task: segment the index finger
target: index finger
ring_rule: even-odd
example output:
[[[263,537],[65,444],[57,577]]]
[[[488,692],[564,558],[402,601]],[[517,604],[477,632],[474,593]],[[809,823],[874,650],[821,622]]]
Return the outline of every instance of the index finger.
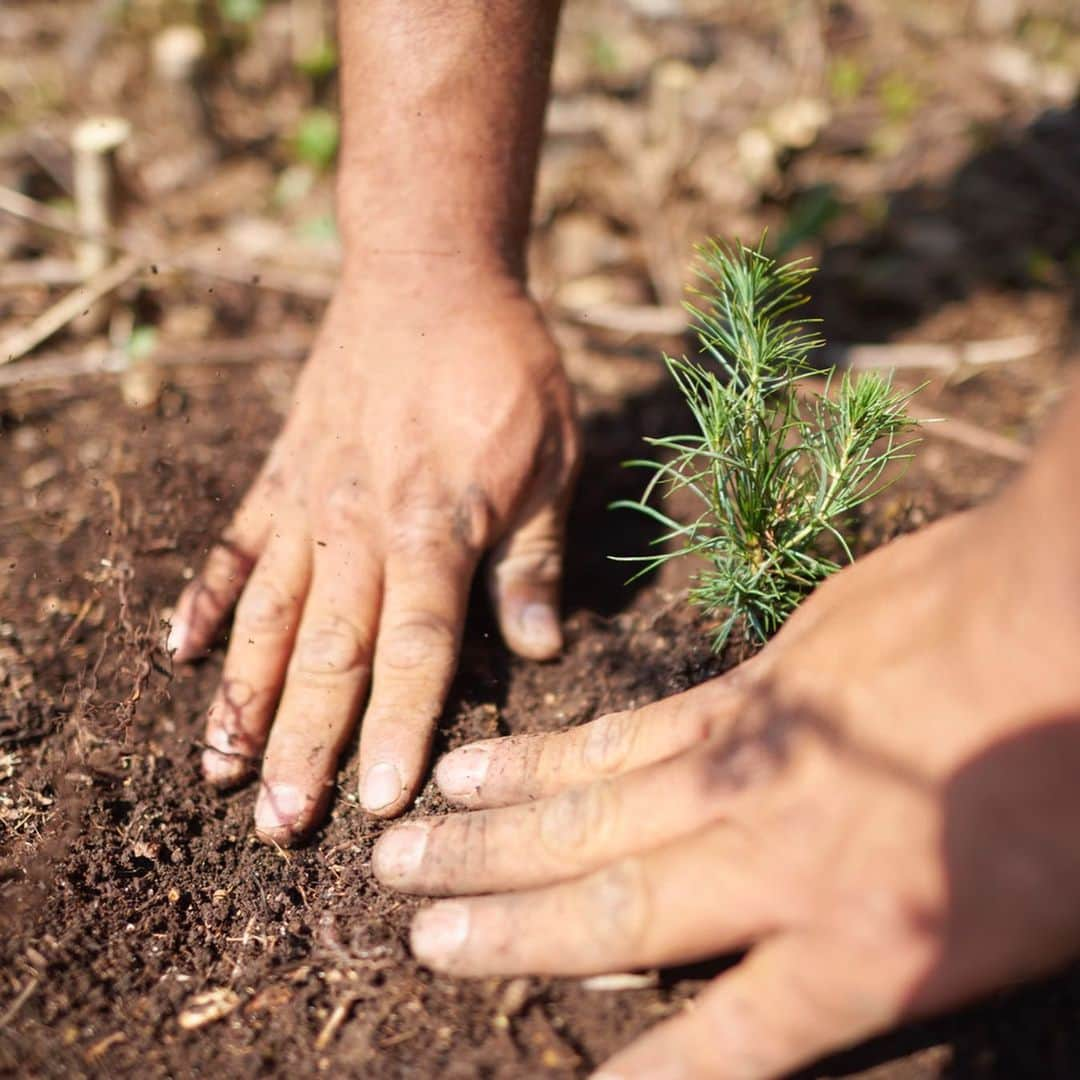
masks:
[[[459,748],[439,760],[435,777],[443,794],[453,802],[471,808],[507,806],[531,801],[667,759],[705,740],[731,723],[746,698],[739,683],[720,679],[637,709],[608,714],[585,724],[562,731],[485,740]]]

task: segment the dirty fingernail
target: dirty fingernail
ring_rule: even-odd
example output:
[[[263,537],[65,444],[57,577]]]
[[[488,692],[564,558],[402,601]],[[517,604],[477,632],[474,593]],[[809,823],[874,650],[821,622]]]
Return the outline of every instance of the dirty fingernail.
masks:
[[[394,803],[400,798],[403,788],[401,776],[397,768],[389,763],[380,763],[369,769],[364,779],[361,792],[361,802],[364,808],[370,811],[380,810]]]
[[[238,783],[247,777],[251,770],[251,766],[247,757],[235,752],[222,752],[213,747],[207,747],[202,754],[202,771],[207,782],[216,786],[227,786]]]
[[[300,790],[288,784],[267,784],[262,787],[256,803],[255,814],[256,829],[267,831],[293,826],[300,814],[304,801]]]
[[[381,837],[374,850],[372,859],[375,873],[380,880],[389,884],[400,883],[407,880],[420,866],[428,842],[428,828],[418,825],[404,825],[390,830]]]
[[[441,967],[451,960],[465,942],[469,926],[469,914],[466,905],[456,902],[448,902],[435,905],[419,913],[414,919],[411,936],[412,951],[418,960],[430,966]]]
[[[264,831],[276,828],[286,828],[295,824],[303,807],[303,798],[298,788],[290,784],[264,784],[255,803],[255,827]]]
[[[481,745],[462,748],[452,753],[443,759],[436,768],[436,781],[442,792],[450,798],[459,798],[478,794],[487,774],[490,761],[490,748]]]
[[[175,619],[172,624],[167,638],[166,647],[167,652],[171,654],[181,654],[189,637],[189,626],[183,619]]]
[[[520,615],[520,626],[523,637],[536,648],[557,648],[561,639],[559,623],[554,611],[549,605],[540,603],[529,603],[523,608]]]

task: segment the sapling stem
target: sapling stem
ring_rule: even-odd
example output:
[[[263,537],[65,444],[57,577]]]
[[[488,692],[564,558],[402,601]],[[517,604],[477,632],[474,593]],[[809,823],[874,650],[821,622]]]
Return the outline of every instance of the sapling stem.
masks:
[[[738,622],[755,638],[765,641],[819,582],[853,557],[843,529],[853,510],[885,486],[887,466],[910,457],[904,436],[916,426],[905,410],[910,395],[893,391],[889,377],[878,373],[829,375],[821,394],[808,399],[802,388],[817,372],[809,357],[824,344],[809,322],[792,314],[803,302],[812,270],[797,262],[781,265],[764,254],[763,246],[726,248],[713,242],[698,248],[703,289],[696,290],[697,303],[688,305],[701,347],[701,360],[665,358],[670,373],[690,408],[698,433],[645,440],[671,460],[629,462],[653,473],[640,501],[619,503],[649,515],[668,530],[655,543],[679,542],[681,546],[664,554],[623,557],[644,563],[643,573],[683,554],[696,554],[707,560],[689,595],[710,616],[723,615],[713,643],[718,650]],[[703,512],[691,524],[680,524],[649,503],[656,493],[666,497],[679,489],[689,491],[703,504]]]

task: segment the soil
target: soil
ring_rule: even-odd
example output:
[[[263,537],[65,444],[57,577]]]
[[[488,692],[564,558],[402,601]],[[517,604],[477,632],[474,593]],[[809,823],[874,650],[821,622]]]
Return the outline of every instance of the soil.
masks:
[[[305,848],[282,852],[251,839],[252,789],[220,797],[198,778],[202,718],[224,654],[174,669],[162,646],[170,606],[245,489],[281,420],[298,363],[271,359],[233,367],[199,362],[176,366],[151,410],[130,409],[114,380],[53,380],[0,392],[0,980],[0,1073],[21,1076],[337,1075],[375,1077],[581,1077],[641,1031],[685,1006],[715,969],[661,971],[636,989],[597,989],[576,980],[454,980],[434,976],[410,959],[406,932],[417,903],[380,888],[369,873],[369,852],[382,827],[357,808],[354,748],[347,754],[330,820]],[[815,185],[831,184],[850,201],[837,219],[802,242],[823,268],[814,299],[832,341],[962,342],[1037,333],[1039,345],[1022,360],[936,375],[919,399],[925,409],[1028,446],[1066,381],[1065,366],[1076,337],[1080,199],[1080,112],[1026,94],[970,90],[962,75],[975,45],[932,59],[943,89],[894,155],[869,155],[862,97],[813,146],[783,162],[783,182],[739,207],[700,210],[756,227],[789,218]],[[619,463],[640,453],[642,435],[674,431],[685,419],[657,360],[662,347],[682,351],[688,343],[582,328],[562,287],[582,265],[567,222],[575,215],[631,250],[614,270],[595,257],[579,281],[607,275],[604,298],[663,298],[665,273],[643,256],[640,224],[598,195],[579,174],[558,188],[566,146],[552,140],[533,261],[581,400],[588,458],[570,535],[565,656],[547,665],[511,659],[498,641],[481,596],[473,606],[458,677],[440,725],[438,753],[481,736],[558,728],[687,688],[730,667],[750,650],[738,640],[719,658],[710,653],[707,627],[683,601],[686,567],[629,587],[608,554],[642,551],[652,532],[643,518],[607,511],[610,500],[638,493],[639,478]],[[814,1078],[1074,1077],[1080,1074],[1080,968],[931,1024],[913,1026],[807,1071]],[[1017,464],[990,447],[952,442],[944,426],[928,434],[907,474],[868,507],[857,527],[859,551],[985,498],[1007,480]],[[164,322],[168,310],[200,308],[213,338],[311,332],[319,302],[241,285],[174,280],[128,297],[146,320]],[[155,211],[206,239],[221,232],[230,196],[197,183],[157,202]],[[581,85],[573,61],[592,30],[571,20],[556,88],[567,101],[598,90],[634,105],[641,85],[608,70],[598,84]],[[45,198],[56,180],[37,155],[19,151],[2,166],[29,193]],[[265,133],[232,130],[219,178],[265,156]],[[731,31],[731,51],[772,39],[735,4],[714,29]],[[39,288],[0,296],[0,323],[17,321],[49,295]],[[685,19],[663,30],[697,65],[710,62]],[[936,133],[958,130],[957,118],[984,125],[978,146],[935,143]],[[6,249],[13,261],[50,252],[21,229]],[[664,204],[707,205],[702,192],[682,188]],[[412,813],[446,809],[429,784]],[[638,23],[622,15],[611,24],[630,41]],[[12,11],[37,19],[47,5],[23,3]],[[862,43],[872,63],[883,33]],[[242,196],[266,176],[237,180]],[[921,383],[924,372],[903,373],[902,385]]]

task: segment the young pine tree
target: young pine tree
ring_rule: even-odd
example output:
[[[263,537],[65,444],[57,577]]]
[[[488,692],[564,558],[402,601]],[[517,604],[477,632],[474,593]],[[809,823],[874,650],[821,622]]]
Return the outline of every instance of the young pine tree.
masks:
[[[713,644],[718,651],[739,621],[761,642],[771,637],[813,587],[840,567],[833,555],[853,559],[843,529],[853,510],[883,488],[886,465],[909,456],[906,436],[915,426],[904,410],[910,395],[893,391],[890,379],[876,374],[829,376],[826,392],[816,396],[800,393],[799,382],[819,373],[809,359],[823,341],[795,311],[807,300],[804,291],[813,271],[800,261],[781,265],[756,248],[708,243],[698,249],[703,287],[694,291],[698,303],[688,305],[701,347],[701,360],[665,358],[667,367],[691,410],[697,432],[646,440],[668,459],[628,462],[653,472],[640,501],[614,504],[642,511],[666,528],[655,544],[679,543],[675,551],[627,558],[644,563],[642,574],[679,555],[698,554],[708,563],[697,577],[690,598],[710,617],[722,616]],[[701,503],[701,514],[689,524],[679,523],[653,505],[654,498],[687,488]]]

